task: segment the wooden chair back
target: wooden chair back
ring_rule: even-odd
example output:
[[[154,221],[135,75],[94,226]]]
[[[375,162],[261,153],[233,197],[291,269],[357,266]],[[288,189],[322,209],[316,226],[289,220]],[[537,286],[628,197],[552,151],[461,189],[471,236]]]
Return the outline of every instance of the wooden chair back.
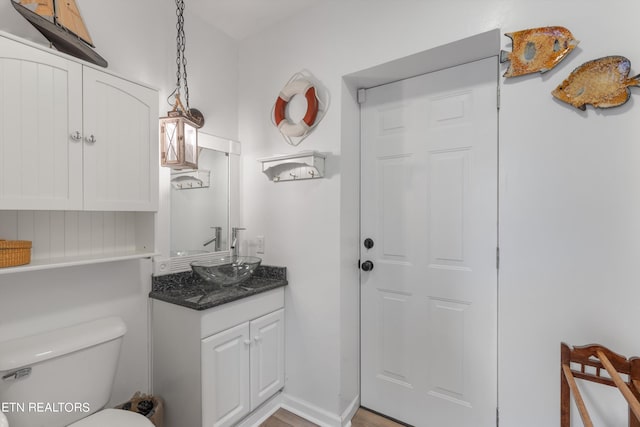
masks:
[[[585,427],[589,427],[593,425],[576,383],[575,378],[618,388],[626,400],[629,406],[629,427],[640,427],[640,358],[636,357],[627,359],[603,346],[596,344],[570,348],[566,343],[561,343],[561,393],[560,397],[561,409],[561,427],[570,427],[570,401],[572,393]],[[627,381],[624,381],[620,374],[627,376]],[[579,367],[572,369],[572,364]]]

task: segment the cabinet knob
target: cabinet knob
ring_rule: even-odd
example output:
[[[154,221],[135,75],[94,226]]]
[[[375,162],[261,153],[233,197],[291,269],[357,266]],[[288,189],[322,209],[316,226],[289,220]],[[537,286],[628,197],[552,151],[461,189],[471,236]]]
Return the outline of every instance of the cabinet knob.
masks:
[[[257,343],[258,342],[262,340],[263,339],[259,336],[255,336],[254,339]]]
[[[250,345],[251,344],[251,340],[244,340],[244,344],[246,345]]]
[[[75,141],[79,141],[83,138],[78,130],[70,135],[71,139]]]
[[[94,135],[93,134],[88,137],[85,138],[86,142],[93,144],[97,141]]]

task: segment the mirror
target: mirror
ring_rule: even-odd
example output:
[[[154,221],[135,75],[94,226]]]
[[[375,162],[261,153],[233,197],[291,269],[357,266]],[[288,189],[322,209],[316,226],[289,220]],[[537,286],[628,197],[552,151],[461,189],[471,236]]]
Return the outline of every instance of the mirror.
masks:
[[[170,201],[171,205],[170,226],[170,247],[171,257],[191,256],[210,252],[227,251],[229,247],[229,154],[221,151],[199,147],[198,170],[171,170],[171,176]]]

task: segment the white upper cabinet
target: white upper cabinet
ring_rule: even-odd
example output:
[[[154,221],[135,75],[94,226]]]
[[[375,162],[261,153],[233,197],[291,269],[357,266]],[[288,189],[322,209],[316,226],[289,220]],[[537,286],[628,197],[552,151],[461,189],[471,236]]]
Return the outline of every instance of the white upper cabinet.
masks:
[[[0,209],[37,210],[156,211],[158,204],[158,162],[157,131],[158,98],[157,91],[76,62],[64,56],[0,36]]]

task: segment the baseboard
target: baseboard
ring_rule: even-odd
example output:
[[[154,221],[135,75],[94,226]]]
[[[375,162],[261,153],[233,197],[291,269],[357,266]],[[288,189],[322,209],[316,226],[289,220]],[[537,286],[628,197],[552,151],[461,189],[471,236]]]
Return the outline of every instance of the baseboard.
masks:
[[[343,413],[341,417],[342,427],[351,427],[351,421],[359,408],[360,404],[360,397],[358,394]]]
[[[285,393],[282,400],[282,408],[287,410],[316,424],[322,427],[343,427],[341,419],[338,415],[329,412],[303,400],[295,398]]]
[[[267,401],[239,423],[236,427],[258,427],[279,409],[282,408],[288,411],[322,427],[351,427],[351,420],[355,414],[359,407],[359,395],[354,399],[341,416],[336,415],[305,401],[280,392]]]
[[[236,427],[258,427],[280,408],[282,407],[283,393],[279,392],[260,406],[247,417],[238,423]]]

